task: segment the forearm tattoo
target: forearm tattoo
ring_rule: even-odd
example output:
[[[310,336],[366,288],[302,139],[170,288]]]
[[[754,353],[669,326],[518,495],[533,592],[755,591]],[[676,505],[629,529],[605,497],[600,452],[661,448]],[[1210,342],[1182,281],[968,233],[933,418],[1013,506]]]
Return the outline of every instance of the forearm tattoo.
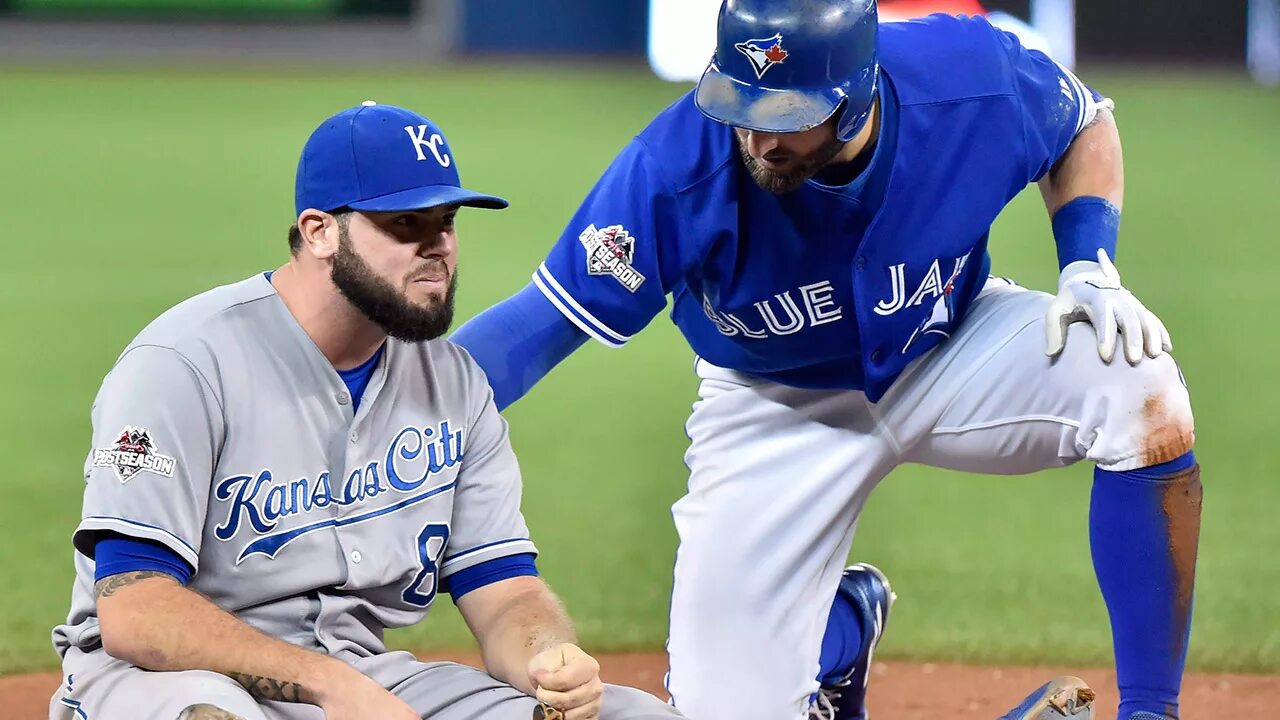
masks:
[[[255,699],[299,703],[304,702],[302,685],[294,682],[286,682],[272,678],[242,673],[232,672],[227,675],[238,683]]]
[[[234,672],[228,672],[228,676],[240,685],[255,699],[298,703],[307,702],[303,698],[304,690],[301,684],[294,682],[287,682],[263,676]],[[114,575],[104,578],[95,584],[95,593],[98,598],[110,597],[126,587],[152,577],[173,577],[166,573],[157,571],[133,571]]]
[[[109,576],[95,583],[95,594],[98,599],[112,596],[124,588],[130,585],[152,577],[173,577],[166,573],[158,571],[132,571]]]

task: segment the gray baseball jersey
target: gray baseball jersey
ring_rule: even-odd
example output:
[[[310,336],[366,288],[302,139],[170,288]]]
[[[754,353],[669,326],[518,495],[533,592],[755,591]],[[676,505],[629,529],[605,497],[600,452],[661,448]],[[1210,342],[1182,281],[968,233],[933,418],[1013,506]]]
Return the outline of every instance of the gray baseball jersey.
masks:
[[[362,656],[384,652],[383,629],[413,625],[425,616],[443,579],[464,568],[506,555],[536,552],[519,509],[521,480],[504,421],[496,411],[484,374],[465,352],[446,340],[410,344],[389,340],[356,412],[343,380],[289,312],[263,274],[196,296],[160,316],[128,346],[104,380],[92,410],[93,442],[85,467],[84,515],[75,533],[77,575],[68,622],[54,630],[54,645],[62,656],[72,647],[90,653],[100,645],[94,598],[93,543],[108,532],[161,542],[196,569],[189,586],[267,634],[328,654],[350,651]]]

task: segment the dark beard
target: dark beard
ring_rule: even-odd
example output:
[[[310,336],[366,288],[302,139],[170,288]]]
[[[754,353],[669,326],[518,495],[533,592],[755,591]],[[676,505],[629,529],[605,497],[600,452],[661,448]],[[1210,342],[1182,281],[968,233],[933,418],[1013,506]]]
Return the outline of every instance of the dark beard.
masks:
[[[741,142],[736,142],[742,160],[754,182],[763,190],[772,194],[779,195],[793,192],[814,176],[834,158],[842,149],[845,143],[836,140],[823,147],[813,156],[796,169],[785,174],[775,173],[764,168],[751,156]]]
[[[410,343],[430,340],[443,336],[451,325],[454,312],[454,300],[457,284],[457,271],[452,274],[444,302],[433,300],[425,307],[410,302],[389,283],[376,275],[350,244],[345,227],[340,229],[340,245],[333,261],[331,277],[337,288],[352,305],[391,337]]]

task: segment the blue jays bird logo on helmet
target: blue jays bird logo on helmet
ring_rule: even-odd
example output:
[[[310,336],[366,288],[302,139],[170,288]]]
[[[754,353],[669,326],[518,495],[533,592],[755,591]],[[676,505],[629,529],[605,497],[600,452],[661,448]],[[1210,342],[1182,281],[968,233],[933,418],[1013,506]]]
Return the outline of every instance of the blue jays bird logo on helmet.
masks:
[[[735,44],[735,48],[749,59],[756,73],[758,79],[763,77],[766,72],[775,65],[784,62],[790,53],[782,48],[782,36],[780,32],[769,38],[749,40],[745,42]]]
[[[694,96],[698,108],[710,119],[737,128],[768,133],[793,133],[811,129],[834,117],[837,140],[849,141],[866,125],[878,94],[878,8],[876,0],[724,0],[717,22],[716,48]]]

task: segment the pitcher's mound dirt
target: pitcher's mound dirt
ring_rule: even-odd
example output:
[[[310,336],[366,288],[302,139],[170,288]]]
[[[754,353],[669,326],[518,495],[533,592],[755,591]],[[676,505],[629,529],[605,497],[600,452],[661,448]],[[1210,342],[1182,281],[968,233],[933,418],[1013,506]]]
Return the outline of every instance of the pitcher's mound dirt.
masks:
[[[1115,720],[1116,695],[1114,671],[1068,668],[983,667],[943,663],[877,662],[873,669],[870,705],[877,720],[994,720],[1009,710],[1028,693],[1055,675],[1070,674],[1080,676],[1098,691],[1096,720]],[[1280,676],[1215,675],[1193,674],[1186,677],[1182,697],[1182,719],[1187,720],[1261,719],[1280,717]],[[0,716],[8,720],[45,720],[50,696],[61,681],[57,673],[0,677]],[[662,682],[666,667],[665,655],[658,653],[631,653],[600,656],[605,681],[638,687],[663,697]],[[431,660],[449,659],[474,665],[480,660],[474,653],[452,653],[423,656]]]

